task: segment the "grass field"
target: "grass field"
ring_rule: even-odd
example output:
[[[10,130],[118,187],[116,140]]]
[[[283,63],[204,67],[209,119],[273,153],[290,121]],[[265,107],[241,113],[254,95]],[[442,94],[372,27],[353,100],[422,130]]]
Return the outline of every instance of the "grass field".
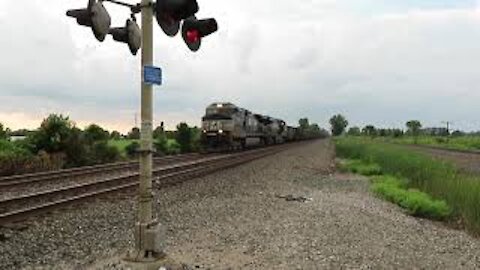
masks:
[[[109,140],[108,144],[112,146],[115,146],[120,152],[123,157],[126,157],[126,147],[133,142],[138,142],[139,140],[124,139],[120,139],[118,140]]]
[[[449,163],[438,161],[426,155],[410,150],[398,145],[393,145],[369,139],[347,137],[336,140],[337,155],[344,158],[355,159],[361,160],[367,163],[371,163],[378,164],[384,174],[391,175],[400,179],[406,179],[406,187],[410,189],[416,189],[428,193],[432,198],[444,200],[452,207],[454,216],[461,217],[468,229],[480,234],[480,176],[471,176],[460,173],[454,166]]]
[[[138,142],[139,144],[139,140],[127,139],[121,139],[117,140],[110,140],[108,143],[109,145],[117,147],[123,157],[126,157],[126,147],[132,143],[133,142]],[[176,147],[177,143],[175,139],[168,139],[167,143],[169,148],[170,147],[172,148]]]
[[[480,150],[480,136],[470,136],[452,137],[447,139],[446,137],[424,136],[419,136],[417,139],[417,144],[422,145],[427,145],[440,147],[452,149],[469,150]],[[415,142],[414,138],[410,136],[405,136],[398,138],[386,138],[378,137],[376,140],[406,144],[414,144]]]

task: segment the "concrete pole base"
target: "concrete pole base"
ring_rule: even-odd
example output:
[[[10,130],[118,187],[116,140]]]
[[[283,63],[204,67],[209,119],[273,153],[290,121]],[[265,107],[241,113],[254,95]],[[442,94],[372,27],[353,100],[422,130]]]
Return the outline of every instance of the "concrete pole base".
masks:
[[[140,258],[136,256],[131,255],[136,255],[136,251],[128,254],[122,259],[122,263],[127,269],[136,270],[181,270],[185,269],[184,265],[180,264],[176,262],[165,254],[157,254],[153,256],[146,257]]]

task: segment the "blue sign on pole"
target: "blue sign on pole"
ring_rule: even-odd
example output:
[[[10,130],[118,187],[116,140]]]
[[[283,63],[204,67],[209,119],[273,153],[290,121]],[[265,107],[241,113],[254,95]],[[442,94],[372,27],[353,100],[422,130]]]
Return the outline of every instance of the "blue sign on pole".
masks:
[[[162,83],[162,72],[161,68],[153,66],[144,66],[143,73],[143,79],[144,83],[150,84],[161,85]]]

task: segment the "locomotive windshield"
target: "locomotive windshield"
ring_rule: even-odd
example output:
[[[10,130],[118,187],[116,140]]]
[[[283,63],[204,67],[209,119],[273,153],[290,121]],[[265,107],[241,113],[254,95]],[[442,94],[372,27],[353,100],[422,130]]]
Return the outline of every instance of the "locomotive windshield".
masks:
[[[228,119],[232,119],[232,115],[238,111],[238,109],[237,108],[225,107],[216,107],[214,108],[207,108],[205,117],[203,117],[203,120],[209,120]]]

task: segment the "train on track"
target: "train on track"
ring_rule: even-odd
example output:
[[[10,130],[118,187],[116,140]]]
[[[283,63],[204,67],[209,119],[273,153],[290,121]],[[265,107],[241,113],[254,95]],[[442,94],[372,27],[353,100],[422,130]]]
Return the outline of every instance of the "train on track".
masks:
[[[202,147],[206,152],[242,150],[246,148],[259,147],[270,145],[278,144],[305,139],[310,139],[303,136],[297,127],[288,126],[284,120],[268,116],[255,113],[228,102],[220,102],[209,105],[206,109],[205,115],[202,118],[202,130],[201,143]]]

